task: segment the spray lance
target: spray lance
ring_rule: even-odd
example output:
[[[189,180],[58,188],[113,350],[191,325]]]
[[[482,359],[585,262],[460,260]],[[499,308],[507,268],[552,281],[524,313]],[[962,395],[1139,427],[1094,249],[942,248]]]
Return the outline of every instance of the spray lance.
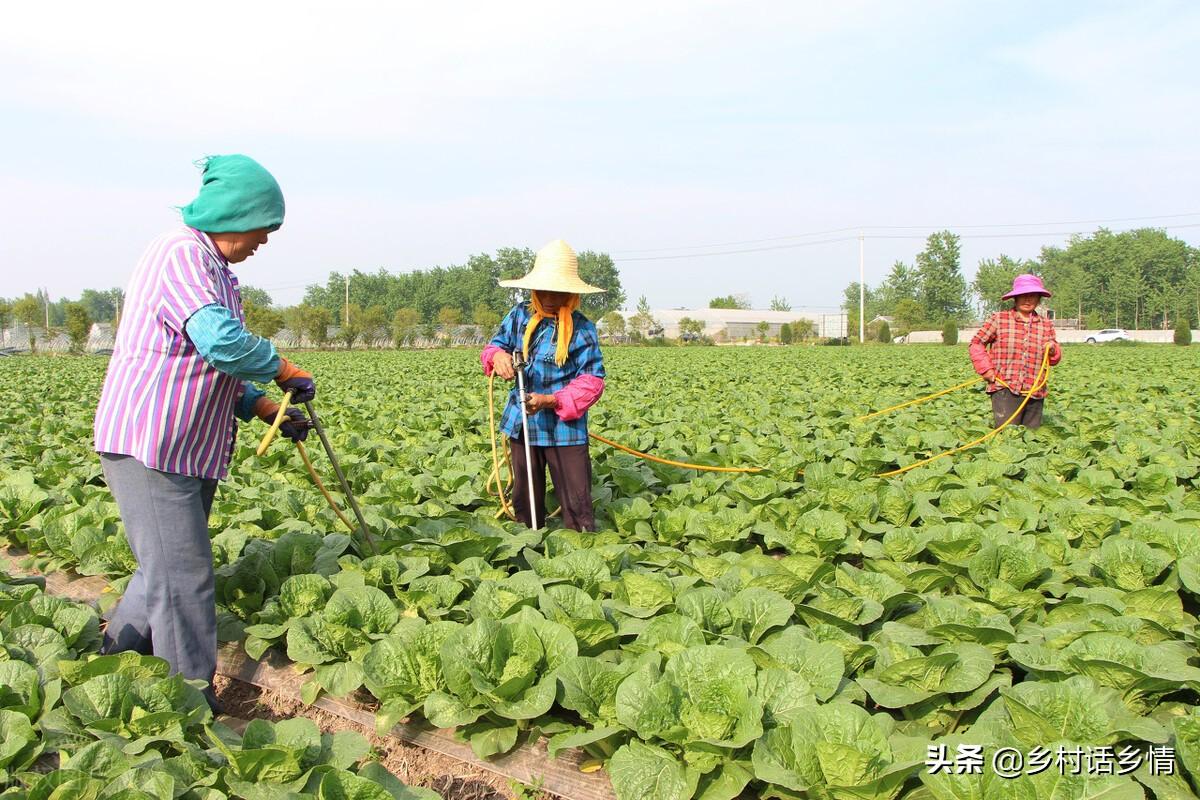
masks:
[[[513,365],[516,376],[518,388],[518,398],[522,416],[523,441],[525,452],[525,465],[528,490],[531,528],[535,530],[540,527],[536,514],[535,495],[530,441],[529,418],[527,406],[527,393],[525,383],[524,369],[527,364],[522,348],[517,348],[513,353]]]

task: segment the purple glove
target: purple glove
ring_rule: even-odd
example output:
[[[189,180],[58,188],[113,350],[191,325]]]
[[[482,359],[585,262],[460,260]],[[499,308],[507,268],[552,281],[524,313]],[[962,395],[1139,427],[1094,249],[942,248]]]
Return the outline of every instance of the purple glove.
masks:
[[[281,364],[276,379],[277,385],[285,391],[293,391],[292,401],[301,404],[314,400],[316,389],[312,374],[300,369],[286,359],[281,357]]]
[[[303,442],[307,438],[311,423],[305,416],[303,411],[296,407],[289,407],[285,413],[286,420],[281,423],[279,430],[279,434],[294,442]]]

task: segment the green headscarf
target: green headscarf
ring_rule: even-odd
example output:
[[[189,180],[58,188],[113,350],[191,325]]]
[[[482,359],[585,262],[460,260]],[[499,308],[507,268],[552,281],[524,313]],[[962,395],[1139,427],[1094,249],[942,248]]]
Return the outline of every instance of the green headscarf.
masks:
[[[243,232],[264,228],[274,231],[282,225],[285,210],[283,194],[275,178],[257,162],[245,155],[219,155],[209,157],[202,162],[204,166],[201,189],[197,197],[182,209],[183,222],[190,227],[210,233]]]

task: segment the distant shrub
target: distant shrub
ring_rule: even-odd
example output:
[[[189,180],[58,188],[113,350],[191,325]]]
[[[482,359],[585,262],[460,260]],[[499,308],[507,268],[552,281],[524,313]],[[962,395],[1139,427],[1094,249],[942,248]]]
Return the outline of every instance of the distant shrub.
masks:
[[[879,342],[885,344],[891,343],[892,337],[889,325],[887,321],[882,321],[879,326],[877,332],[876,337]]]
[[[942,331],[942,340],[944,345],[956,345],[958,342],[958,327],[956,322],[952,321],[947,321],[944,325]]]
[[[1179,315],[1174,331],[1174,343],[1177,345],[1191,345],[1192,339],[1190,320],[1186,315]]]

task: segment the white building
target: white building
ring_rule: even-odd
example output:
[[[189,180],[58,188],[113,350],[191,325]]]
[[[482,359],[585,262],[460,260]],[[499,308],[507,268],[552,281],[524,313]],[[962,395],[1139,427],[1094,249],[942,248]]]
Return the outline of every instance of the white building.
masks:
[[[809,320],[812,324],[817,337],[841,337],[847,335],[846,316],[844,312],[832,309],[808,309],[798,308],[791,311],[783,311],[703,308],[699,309],[661,309],[652,311],[652,316],[663,329],[663,335],[669,338],[679,338],[679,321],[685,317],[704,323],[703,335],[712,338],[720,338],[721,333],[729,341],[756,338],[759,334],[758,326],[762,321],[768,324],[767,337],[778,338],[782,324],[792,324],[801,320]]]

